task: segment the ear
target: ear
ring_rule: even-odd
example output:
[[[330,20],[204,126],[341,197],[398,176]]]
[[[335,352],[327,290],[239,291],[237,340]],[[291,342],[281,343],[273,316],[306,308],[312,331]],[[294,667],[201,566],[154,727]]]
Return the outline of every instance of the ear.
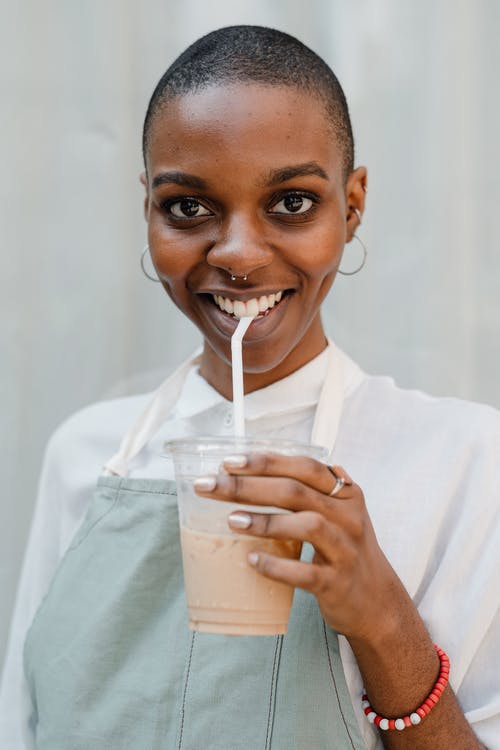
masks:
[[[362,216],[365,208],[365,201],[367,189],[367,172],[366,168],[361,166],[355,169],[349,176],[347,181],[345,194],[346,196],[346,242],[350,242],[361,223]]]
[[[146,192],[144,200],[144,215],[146,222],[148,221],[149,211],[149,191],[148,180],[146,172],[142,171],[139,176],[139,180],[144,187]]]

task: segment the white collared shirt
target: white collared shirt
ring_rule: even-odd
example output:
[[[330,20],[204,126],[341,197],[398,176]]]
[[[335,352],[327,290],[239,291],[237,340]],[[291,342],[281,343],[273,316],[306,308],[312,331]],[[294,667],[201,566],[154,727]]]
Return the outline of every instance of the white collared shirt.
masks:
[[[363,488],[379,543],[414,600],[434,640],[449,653],[452,665],[451,684],[479,738],[491,750],[500,750],[500,690],[497,664],[500,642],[497,583],[499,538],[498,529],[500,414],[493,409],[452,399],[435,399],[419,392],[399,390],[389,378],[367,377],[349,358],[341,354],[344,373],[344,405],[334,457]],[[86,512],[96,478],[134,419],[146,408],[149,394],[95,404],[73,416],[59,428],[49,443],[17,599],[0,694],[0,746],[4,750],[24,750],[35,746],[26,720],[32,709],[22,669],[22,649],[26,632],[60,560]],[[297,372],[245,397],[246,432],[250,435],[287,438],[309,443],[317,403],[327,367],[326,351]],[[171,464],[162,456],[164,440],[190,434],[232,434],[232,405],[191,368],[175,406],[157,434],[130,465],[130,477],[174,478]],[[373,729],[360,709],[361,678],[347,641],[340,637],[342,658],[348,686],[368,750],[383,747]]]

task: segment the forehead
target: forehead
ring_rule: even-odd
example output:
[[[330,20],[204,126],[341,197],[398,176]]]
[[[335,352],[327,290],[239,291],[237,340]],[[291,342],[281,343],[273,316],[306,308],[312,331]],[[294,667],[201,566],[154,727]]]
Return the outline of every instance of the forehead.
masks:
[[[172,168],[185,170],[195,174],[210,168],[228,169],[241,176],[241,172],[256,174],[284,164],[317,161],[333,175],[336,171],[342,179],[341,157],[324,104],[319,98],[297,88],[254,84],[229,84],[207,87],[200,91],[180,96],[166,103],[152,120],[147,153],[148,172]]]

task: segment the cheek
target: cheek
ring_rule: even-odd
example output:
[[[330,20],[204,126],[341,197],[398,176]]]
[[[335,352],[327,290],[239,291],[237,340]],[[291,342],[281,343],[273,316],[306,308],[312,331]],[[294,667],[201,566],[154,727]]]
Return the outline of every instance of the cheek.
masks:
[[[307,288],[302,298],[303,314],[310,316],[316,314],[331,288],[341,261],[345,243],[345,226],[339,217],[338,223],[329,222],[317,227],[315,231],[310,233],[305,242],[295,243],[290,247],[289,262],[300,267],[306,280]]]
[[[345,235],[343,229],[328,227],[322,227],[313,232],[308,233],[307,237],[300,240],[296,240],[288,244],[288,259],[291,264],[300,268],[312,284],[321,285],[324,279],[335,273],[340,263],[345,243]]]
[[[155,224],[150,224],[148,234],[149,245],[153,261],[158,272],[164,283],[171,287],[180,283],[184,286],[186,279],[199,262],[200,258],[200,249],[192,237],[183,236],[178,233],[174,234]]]

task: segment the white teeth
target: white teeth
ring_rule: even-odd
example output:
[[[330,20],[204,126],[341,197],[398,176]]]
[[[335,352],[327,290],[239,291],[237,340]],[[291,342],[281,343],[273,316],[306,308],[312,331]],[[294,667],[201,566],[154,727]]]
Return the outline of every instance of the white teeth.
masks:
[[[246,314],[255,317],[259,314],[259,307],[257,299],[253,298],[253,299],[247,301],[246,306]]]
[[[253,298],[247,301],[237,300],[232,300],[221,295],[213,295],[214,300],[221,310],[234,315],[237,319],[247,316],[255,317],[260,314],[264,313],[271,308],[282,299],[283,291],[279,291],[268,295],[264,295],[259,298]]]
[[[246,312],[246,306],[245,302],[237,300],[235,300],[233,304],[233,313],[236,317],[240,318],[245,316]]]

